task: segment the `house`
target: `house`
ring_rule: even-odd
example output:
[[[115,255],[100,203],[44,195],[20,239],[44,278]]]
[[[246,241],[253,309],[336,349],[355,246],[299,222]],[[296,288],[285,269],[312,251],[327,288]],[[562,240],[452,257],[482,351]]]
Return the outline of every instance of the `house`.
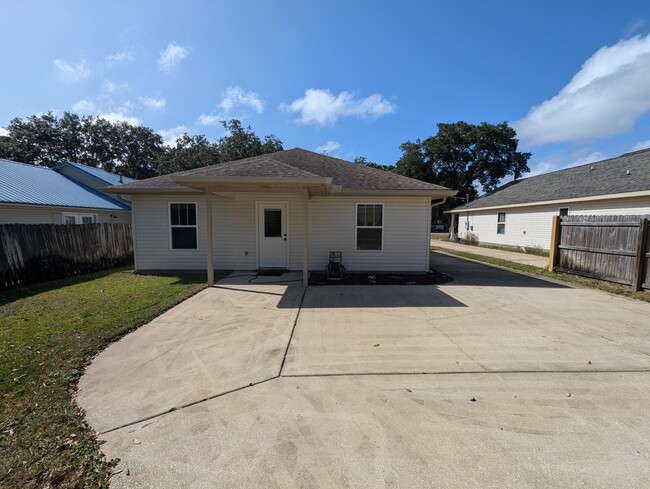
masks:
[[[623,154],[619,157],[544,174],[510,182],[497,190],[474,201],[451,210],[452,224],[457,225],[458,237],[466,238],[472,234],[482,243],[523,247],[536,247],[548,250],[550,245],[552,220],[553,215],[619,215],[650,214],[650,149]]]
[[[18,223],[37,224],[127,223],[131,222],[131,207],[129,201],[115,195],[108,195],[96,189],[117,184],[136,181],[103,170],[76,163],[64,162],[50,168],[0,159],[0,224],[14,224]]]
[[[303,280],[307,280],[308,270],[325,270],[331,251],[343,251],[343,262],[348,270],[380,272],[395,271],[426,272],[429,268],[429,250],[431,206],[441,203],[456,192],[447,188],[301,149],[296,148],[274,153],[143,180],[113,187],[111,193],[132,196],[135,257],[136,270],[142,272],[177,270],[208,272],[208,282],[213,283],[213,270],[246,270],[273,269],[303,271]]]

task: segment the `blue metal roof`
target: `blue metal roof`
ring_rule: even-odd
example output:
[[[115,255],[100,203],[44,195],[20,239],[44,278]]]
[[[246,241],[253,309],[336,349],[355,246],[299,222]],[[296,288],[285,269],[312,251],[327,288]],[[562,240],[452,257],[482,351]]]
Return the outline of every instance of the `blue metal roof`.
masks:
[[[130,206],[56,172],[48,168],[0,159],[0,202],[9,203],[56,206],[114,210],[130,210]]]
[[[56,170],[61,167],[67,165],[71,166],[104,182],[109,186],[118,185],[124,183],[129,183],[137,181],[136,179],[125,177],[121,177],[116,174],[108,172],[102,169],[68,161],[63,161],[52,168]]]

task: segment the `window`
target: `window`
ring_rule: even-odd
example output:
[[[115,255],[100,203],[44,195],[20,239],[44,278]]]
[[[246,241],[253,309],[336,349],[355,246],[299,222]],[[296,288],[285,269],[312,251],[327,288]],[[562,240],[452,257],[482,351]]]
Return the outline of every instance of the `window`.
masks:
[[[356,209],[357,218],[356,227],[356,250],[382,250],[383,242],[383,204],[357,204]]]
[[[281,237],[282,231],[282,210],[278,209],[264,209],[264,237]]]
[[[73,213],[63,212],[62,215],[62,220],[63,224],[69,225],[82,224],[93,224],[97,222],[97,214],[87,214]]]
[[[505,229],[506,213],[504,212],[500,212],[498,213],[497,226],[497,234],[505,234]]]
[[[197,227],[196,214],[196,203],[170,203],[171,249],[198,249]]]
[[[559,211],[559,216],[567,216],[569,213],[569,208],[560,208]]]

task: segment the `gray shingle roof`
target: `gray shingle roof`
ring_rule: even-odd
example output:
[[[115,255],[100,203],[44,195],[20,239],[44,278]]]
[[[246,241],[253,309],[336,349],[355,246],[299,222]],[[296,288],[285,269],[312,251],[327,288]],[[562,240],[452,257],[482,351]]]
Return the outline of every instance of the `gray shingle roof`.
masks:
[[[522,179],[508,183],[495,191],[465,205],[455,208],[454,211],[513,205],[517,204],[570,199],[650,190],[650,148],[625,154],[619,157]]]
[[[171,176],[194,176],[217,177],[225,176],[242,177],[261,177],[314,178],[323,177],[332,178],[333,185],[339,185],[345,190],[450,190],[445,187],[406,177],[378,169],[301,149],[296,148],[288,150],[181,172],[169,175],[147,179],[119,186],[120,189],[180,189],[184,187],[172,181]]]

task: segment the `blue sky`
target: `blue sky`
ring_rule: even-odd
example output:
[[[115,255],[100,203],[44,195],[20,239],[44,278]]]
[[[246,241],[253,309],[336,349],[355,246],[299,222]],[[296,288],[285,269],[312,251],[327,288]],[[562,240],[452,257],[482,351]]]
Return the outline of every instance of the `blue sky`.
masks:
[[[289,148],[297,146],[347,158],[360,157],[390,165],[400,157],[399,144],[434,134],[436,122],[511,122],[520,133],[520,148],[532,152],[531,168],[537,173],[618,155],[650,144],[650,2],[644,1],[397,2],[215,1],[204,2],[122,1],[3,1],[0,45],[4,46],[0,96],[0,127],[6,126],[12,118],[66,110],[141,123],[161,133],[169,141],[184,131],[216,138],[224,134],[218,119],[238,117],[261,135],[273,133]]]

